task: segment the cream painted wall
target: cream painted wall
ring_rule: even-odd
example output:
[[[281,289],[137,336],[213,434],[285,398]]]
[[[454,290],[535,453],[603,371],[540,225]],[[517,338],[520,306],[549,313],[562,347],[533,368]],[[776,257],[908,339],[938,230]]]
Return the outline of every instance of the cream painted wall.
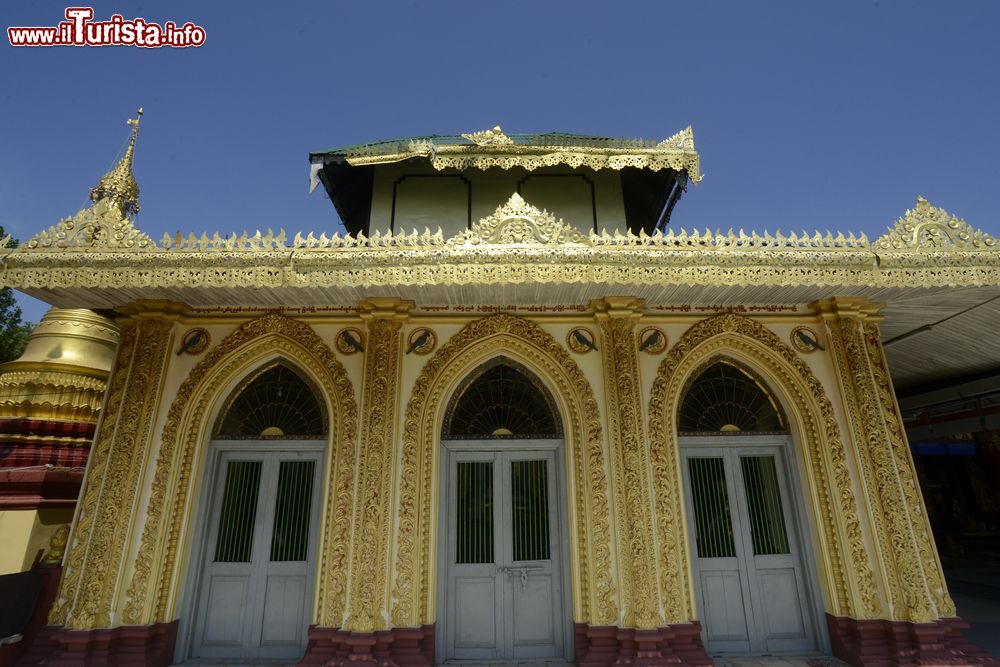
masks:
[[[431,166],[420,163],[402,163],[375,167],[370,225],[372,231],[389,229],[393,214],[393,189],[396,189],[394,232],[429,229],[433,232],[440,226],[446,238],[463,229],[468,216],[468,192],[471,185],[473,223],[491,214],[517,190],[520,182],[522,196],[532,205],[546,210],[587,234],[593,229],[596,204],[597,230],[606,229],[610,232],[625,230],[625,216],[620,173],[616,171],[597,172],[587,168],[573,169],[563,167],[541,168],[530,172],[519,168],[506,170],[495,168],[484,171],[471,170],[460,175],[469,182],[469,187],[452,171],[436,171]]]
[[[0,511],[0,574],[16,573],[29,570],[35,562],[39,550],[47,551],[50,539],[59,527],[71,523],[74,508],[44,508]]]
[[[9,510],[0,512],[0,575],[25,571],[23,566],[37,512],[36,510]]]

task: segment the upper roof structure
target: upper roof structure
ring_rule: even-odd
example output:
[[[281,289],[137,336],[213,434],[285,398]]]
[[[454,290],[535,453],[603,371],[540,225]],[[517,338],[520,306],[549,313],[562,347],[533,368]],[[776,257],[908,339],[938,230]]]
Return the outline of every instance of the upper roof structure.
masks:
[[[498,125],[492,129],[455,135],[431,135],[381,141],[335,148],[311,153],[310,192],[322,183],[348,231],[370,233],[369,220],[374,168],[404,162],[429,164],[435,171],[454,170],[522,169],[530,172],[540,168],[563,167],[574,169],[611,170],[619,172],[631,206],[652,211],[652,221],[643,225],[648,233],[665,228],[674,206],[690,181],[697,185],[702,179],[699,156],[694,146],[693,131],[690,126],[661,141],[614,138],[555,132],[536,134],[507,134]],[[636,234],[640,231],[640,224],[633,220],[631,227]]]

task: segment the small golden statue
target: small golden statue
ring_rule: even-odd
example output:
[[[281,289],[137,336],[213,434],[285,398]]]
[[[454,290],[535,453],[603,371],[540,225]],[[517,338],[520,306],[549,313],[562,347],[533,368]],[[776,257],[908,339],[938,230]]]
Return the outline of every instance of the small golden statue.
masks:
[[[70,530],[68,525],[63,524],[57,529],[50,539],[47,551],[41,562],[48,564],[60,564],[63,558],[67,543]]]

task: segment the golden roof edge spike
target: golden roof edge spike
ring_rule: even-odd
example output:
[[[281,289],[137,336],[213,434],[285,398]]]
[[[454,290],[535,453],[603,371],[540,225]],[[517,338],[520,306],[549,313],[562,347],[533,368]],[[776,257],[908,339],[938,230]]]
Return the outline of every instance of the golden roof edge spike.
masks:
[[[107,199],[116,204],[121,211],[124,217],[129,217],[139,211],[139,188],[132,171],[136,141],[143,110],[140,106],[137,112],[137,117],[127,119],[127,123],[133,127],[127,148],[116,166],[102,177],[97,185],[90,191],[90,199],[95,203],[103,199]]]

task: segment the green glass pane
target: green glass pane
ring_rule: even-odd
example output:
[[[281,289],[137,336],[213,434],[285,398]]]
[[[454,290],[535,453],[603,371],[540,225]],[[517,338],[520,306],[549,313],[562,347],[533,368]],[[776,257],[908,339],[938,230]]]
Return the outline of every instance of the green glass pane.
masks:
[[[215,562],[250,562],[252,550],[258,493],[261,473],[262,461],[230,461],[227,466],[226,480],[218,529],[215,557]]]
[[[303,561],[307,558],[314,466],[314,461],[282,461],[280,464],[270,556],[270,561]]]
[[[689,465],[692,496],[695,514],[697,551],[700,558],[712,558],[735,557],[735,550],[730,509],[723,462],[723,458],[689,458]]]
[[[740,457],[755,555],[776,555],[789,553],[789,545],[785,525],[774,457],[770,456]]]
[[[457,528],[456,541],[457,545],[456,564],[494,563],[493,550],[493,462],[457,462]]]
[[[546,460],[535,461],[515,461],[511,463],[511,504],[513,528],[513,548],[512,557],[514,561],[545,560],[550,558],[548,494]]]

